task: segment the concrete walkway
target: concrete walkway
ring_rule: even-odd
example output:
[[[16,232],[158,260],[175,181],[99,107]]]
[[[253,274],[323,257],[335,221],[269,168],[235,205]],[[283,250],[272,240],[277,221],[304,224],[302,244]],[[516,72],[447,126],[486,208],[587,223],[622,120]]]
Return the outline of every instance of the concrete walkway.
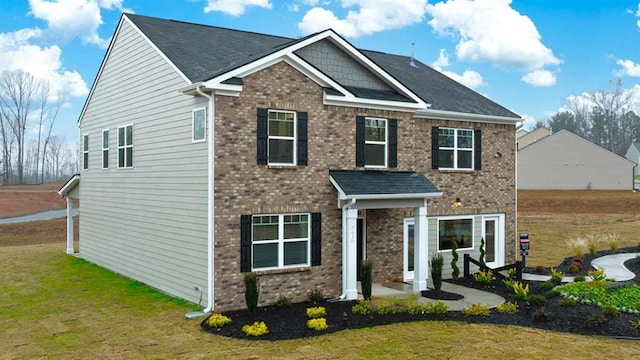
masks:
[[[38,221],[47,220],[66,217],[66,209],[62,210],[52,210],[29,215],[17,217],[7,218],[0,219],[0,224],[22,223],[23,222]],[[72,210],[72,216],[76,216],[79,215],[79,209],[76,208]]]
[[[603,268],[607,278],[617,281],[626,281],[634,278],[635,274],[622,265],[628,260],[640,256],[640,253],[617,253],[619,254],[606,255],[595,259],[591,261],[591,265],[596,268]],[[531,281],[545,281],[550,279],[551,276],[526,273],[523,273],[523,279]],[[566,283],[573,282],[573,276],[565,276],[561,281]]]

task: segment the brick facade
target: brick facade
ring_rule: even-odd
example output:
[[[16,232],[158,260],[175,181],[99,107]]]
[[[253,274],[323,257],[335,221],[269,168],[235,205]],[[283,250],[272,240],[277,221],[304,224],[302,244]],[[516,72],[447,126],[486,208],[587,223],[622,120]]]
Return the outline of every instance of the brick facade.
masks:
[[[443,197],[429,202],[428,215],[452,214],[451,201],[459,196],[464,204],[463,213],[506,213],[506,263],[515,261],[515,130],[513,125],[440,121],[414,118],[412,113],[330,106],[323,105],[323,89],[287,64],[282,62],[243,78],[243,89],[239,97],[215,96],[215,162],[215,309],[222,311],[244,307],[243,275],[240,271],[240,215],[247,214],[298,212],[322,212],[322,266],[279,271],[259,272],[260,305],[272,304],[282,295],[294,302],[307,300],[309,290],[319,288],[327,298],[340,296],[342,286],[342,213],[337,207],[337,192],[329,181],[329,169],[355,169],[355,119],[357,115],[398,119],[398,168],[392,170],[415,171],[422,173],[443,192]],[[308,166],[288,167],[273,167],[256,164],[256,111],[257,107],[308,112]],[[366,254],[375,264],[376,283],[403,277],[403,219],[410,213],[409,209],[381,209],[366,211]],[[431,126],[440,126],[483,129],[483,167],[481,171],[465,172],[444,172],[431,169]]]

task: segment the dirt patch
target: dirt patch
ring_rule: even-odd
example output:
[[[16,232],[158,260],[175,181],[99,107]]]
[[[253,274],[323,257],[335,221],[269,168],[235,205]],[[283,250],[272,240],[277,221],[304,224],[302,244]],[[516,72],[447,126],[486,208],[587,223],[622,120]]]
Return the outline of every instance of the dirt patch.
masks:
[[[637,215],[640,207],[640,192],[626,191],[531,191],[524,191],[522,190],[518,192],[518,210],[519,214],[527,215],[540,214],[571,214],[575,215],[586,214],[622,214]]]
[[[28,245],[44,244],[59,243],[62,249],[66,241],[66,218],[56,219],[44,221],[36,221],[23,223],[7,224],[0,225],[0,247],[5,246]],[[75,239],[78,239],[78,217],[74,217],[74,221]]]
[[[64,183],[59,182],[39,185],[27,185],[5,186],[0,186],[0,218],[6,218],[32,214],[39,212],[50,210],[64,209],[66,206],[66,200],[56,193]]]

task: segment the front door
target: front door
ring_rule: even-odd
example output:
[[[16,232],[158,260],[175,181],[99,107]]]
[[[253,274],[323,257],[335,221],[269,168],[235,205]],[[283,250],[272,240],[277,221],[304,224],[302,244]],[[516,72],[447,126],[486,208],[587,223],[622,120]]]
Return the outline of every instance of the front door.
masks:
[[[504,264],[504,239],[501,222],[499,216],[485,216],[483,219],[483,237],[485,241],[485,261],[486,265],[493,268],[503,266]]]
[[[414,277],[414,219],[405,219],[404,222],[404,263],[404,281],[412,281]]]

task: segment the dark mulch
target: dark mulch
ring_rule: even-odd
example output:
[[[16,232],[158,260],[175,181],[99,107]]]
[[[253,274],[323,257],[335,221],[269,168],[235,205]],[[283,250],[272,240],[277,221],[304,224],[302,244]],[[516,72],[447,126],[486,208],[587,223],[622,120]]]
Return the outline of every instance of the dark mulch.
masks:
[[[249,338],[241,330],[242,326],[257,321],[264,321],[268,326],[269,334],[256,338],[263,340],[280,340],[315,336],[347,329],[353,329],[411,321],[457,321],[469,323],[483,323],[513,325],[579,334],[640,339],[640,330],[634,329],[631,323],[640,321],[640,316],[622,313],[614,317],[605,316],[599,307],[581,304],[570,307],[559,306],[560,297],[548,299],[541,305],[531,305],[524,301],[517,301],[511,292],[499,280],[485,286],[477,284],[471,277],[446,281],[499,294],[509,301],[516,301],[520,310],[518,314],[502,314],[493,309],[489,317],[471,316],[467,317],[460,312],[451,311],[442,315],[421,315],[397,314],[365,316],[351,313],[351,309],[357,302],[326,302],[318,305],[326,308],[328,329],[320,332],[309,330],[306,325],[306,308],[317,305],[309,303],[293,304],[291,308],[281,309],[272,306],[259,308],[254,318],[250,318],[246,310],[223,313],[232,319],[233,323],[221,329],[210,329],[203,320],[201,327],[206,331],[228,337]],[[640,284],[640,259],[634,258],[624,264],[636,274],[635,282]],[[529,282],[530,294],[544,294],[538,282]],[[424,293],[436,296],[435,291],[431,290]]]
[[[574,256],[566,257],[559,265],[555,267],[557,271],[560,271],[569,276],[582,275],[586,276],[588,271],[595,269],[591,265],[591,261],[599,257],[615,253],[609,250],[608,250],[604,250],[591,254],[587,253],[582,256],[582,260],[584,265],[582,269],[576,273],[570,273],[569,268],[573,262],[575,257]],[[550,268],[543,268],[527,267],[524,271],[529,273],[533,273],[546,275],[550,275]],[[631,253],[640,252],[640,246],[636,247],[631,247],[620,249],[616,253]],[[636,269],[630,269],[633,273],[639,274],[637,267]],[[633,267],[632,263],[631,267]]]

